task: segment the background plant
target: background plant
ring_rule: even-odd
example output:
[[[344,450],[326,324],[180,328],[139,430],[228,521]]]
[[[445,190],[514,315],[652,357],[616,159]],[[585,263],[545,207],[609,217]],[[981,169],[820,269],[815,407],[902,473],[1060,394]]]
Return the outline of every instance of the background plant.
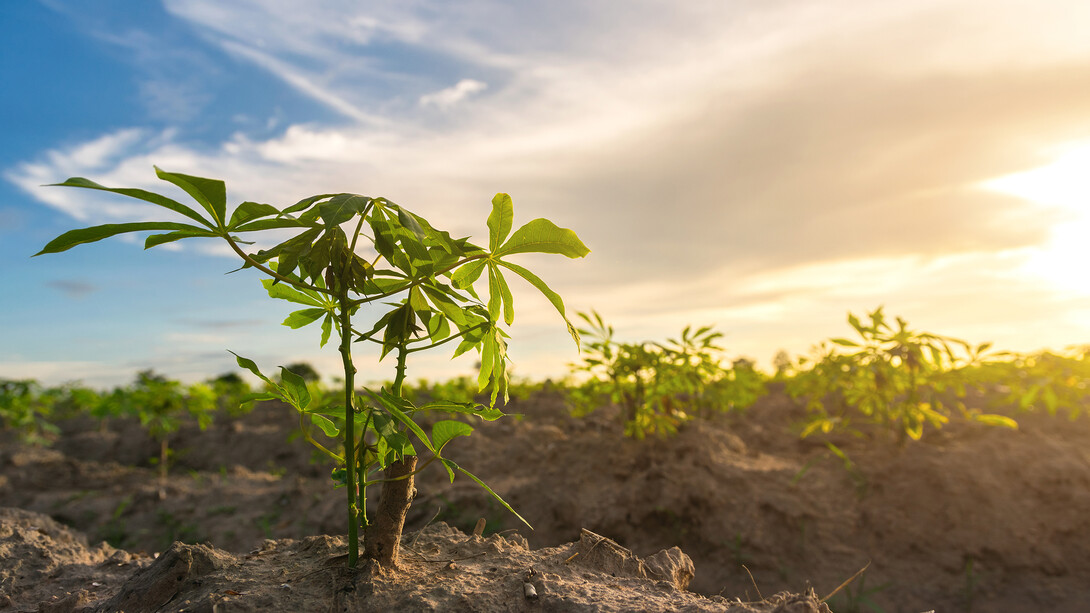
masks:
[[[53,407],[55,399],[48,394],[43,394],[41,386],[35,380],[29,379],[20,380],[0,379],[0,424],[4,429],[14,431],[20,440],[28,444],[39,446],[47,446],[55,439],[59,430],[53,423]]]
[[[786,380],[786,388],[793,397],[806,399],[810,415],[802,430],[803,437],[818,432],[828,433],[836,429],[854,430],[857,425],[867,424],[877,426],[894,435],[901,442],[922,438],[926,426],[938,428],[949,421],[952,408],[965,408],[964,403],[956,400],[951,404],[947,390],[956,390],[958,399],[965,397],[965,370],[982,363],[990,343],[973,346],[962,340],[909,329],[907,322],[899,317],[890,323],[880,306],[863,321],[849,312],[848,322],[860,339],[833,338],[817,347],[818,358],[799,358],[799,372]],[[966,411],[966,415],[979,421],[996,425],[1017,426],[1012,420],[1003,416]]]
[[[647,434],[671,435],[680,424],[698,415],[708,416],[715,412],[744,409],[765,392],[764,378],[749,360],[738,360],[733,368],[722,368],[721,363],[722,348],[716,344],[723,335],[709,326],[699,328],[685,327],[678,338],[661,343],[648,341],[624,344],[615,340],[613,327],[606,324],[597,312],[577,314],[588,326],[579,330],[582,339],[583,361],[572,366],[574,373],[587,378],[570,392],[578,416],[597,409],[605,397],[620,406],[625,435],[643,439]]]
[[[212,422],[213,414],[217,407],[217,397],[212,387],[204,384],[185,386],[179,381],[169,379],[149,369],[138,373],[131,386],[115,388],[113,392],[103,398],[99,413],[115,417],[130,416],[137,418],[148,433],[159,445],[159,456],[153,460],[158,466],[160,481],[160,497],[165,495],[164,487],[172,452],[170,445],[170,436],[179,429],[184,419],[194,418],[202,431]]]
[[[562,299],[531,271],[507,259],[521,253],[547,253],[583,258],[589,251],[572,231],[538,218],[512,232],[514,207],[508,194],[496,194],[486,223],[489,236],[487,249],[454,237],[387,199],[345,193],[313,195],[281,210],[265,203],[243,202],[227,215],[226,188],[222,181],[156,170],[157,176],[187,192],[205,213],[165,196],[139,189],[105,187],[83,178],[71,178],[60,185],[114,192],[155,204],[188,219],[184,222],[158,221],[106,225],[70,231],[51,241],[38,255],[57,252],[127,232],[156,231],[145,240],[145,248],[189,238],[220,238],[243,260],[242,268],[260,271],[268,295],[304,307],[290,313],[283,324],[296,329],[320,322],[322,347],[336,334],[343,370],[343,392],[337,404],[316,403],[301,376],[282,366],[278,382],[263,374],[254,361],[236,355],[238,364],[264,381],[268,390],[254,398],[277,398],[291,404],[302,416],[304,438],[337,464],[332,478],[346,489],[349,538],[349,566],[357,564],[359,523],[365,528],[365,557],[396,566],[404,517],[412,498],[414,474],[437,460],[453,480],[457,471],[476,481],[510,511],[515,512],[484,483],[442,454],[447,442],[473,432],[470,424],[450,419],[435,422],[427,434],[416,421],[416,415],[441,412],[495,419],[503,414],[493,405],[507,394],[507,335],[500,325],[514,323],[513,295],[503,273],[512,272],[540,290],[564,319],[577,344],[578,334],[566,317]],[[404,397],[403,388],[409,355],[452,343],[455,357],[473,349],[481,355],[477,389],[491,393],[489,405],[439,400],[417,407]],[[352,343],[367,342],[377,347],[380,359],[392,355],[396,361],[392,385],[356,394]],[[270,248],[247,254],[243,234],[289,231],[294,235]],[[374,522],[366,514],[367,486],[383,485]],[[309,433],[312,427],[343,443],[339,449],[330,449]],[[372,327],[358,327],[364,308],[374,318]],[[483,277],[489,291],[482,300],[474,286]],[[429,455],[418,469],[418,451]]]

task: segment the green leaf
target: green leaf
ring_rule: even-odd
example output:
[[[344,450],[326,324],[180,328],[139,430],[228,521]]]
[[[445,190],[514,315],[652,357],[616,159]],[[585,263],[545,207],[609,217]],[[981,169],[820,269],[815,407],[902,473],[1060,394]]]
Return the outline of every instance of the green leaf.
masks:
[[[279,214],[280,210],[270,205],[249,201],[240,204],[233,212],[228,225],[229,230],[234,231],[236,227],[249,221],[268,216]]]
[[[156,174],[159,178],[172,183],[184,190],[199,203],[212,215],[217,227],[223,227],[226,220],[226,190],[224,181],[199,177],[176,173],[163,172],[160,168],[155,167]]]
[[[454,462],[444,458],[439,459],[447,468],[449,473],[451,469],[456,470],[469,477],[496,499],[500,504],[531,529],[533,528],[526,519],[520,515],[504,500],[486,484],[483,481]]]
[[[49,242],[44,248],[34,255],[63,252],[77,245],[95,242],[124,233],[154,230],[201,231],[204,229],[189,224],[172,222],[134,222],[136,223],[107,224],[68,231]]]
[[[275,389],[281,389],[273,381],[260,372],[255,362],[247,358],[240,356],[232,351],[227,350],[234,355],[239,366],[248,370],[271,386]],[[278,397],[283,397],[278,395]]]
[[[193,226],[195,229],[191,231],[177,231],[172,233],[151,235],[146,238],[144,248],[147,249],[160,245],[186,238],[209,237],[215,237],[220,236],[214,232]]]
[[[262,279],[261,282],[267,291],[270,297],[289,301],[294,303],[317,307],[324,307],[323,302],[317,297],[298,290],[285,283],[280,283],[273,279]]]
[[[215,228],[216,224],[207,220],[191,208],[168,197],[141,189],[129,188],[112,188],[106,187],[84,178],[78,177],[73,177],[60,184],[53,184],[49,186],[69,186],[111,192],[146,201],[179,213],[209,228]]]
[[[461,403],[444,400],[437,400],[421,406],[418,411],[433,410],[470,415],[479,417],[487,421],[495,421],[505,415],[502,411],[493,407],[489,407],[476,403]]]
[[[422,241],[425,237],[425,232],[423,227],[414,215],[397,206],[398,220],[402,227],[411,231],[418,241]]]
[[[481,347],[481,364],[478,376],[478,391],[484,391],[492,380],[494,365],[496,361],[497,349],[495,343],[495,336],[492,334],[487,334],[483,339]]]
[[[304,379],[297,374],[281,366],[281,380],[283,384],[282,388],[290,399],[289,403],[299,410],[304,411],[309,405],[311,400],[311,396]]]
[[[429,438],[416,422],[405,413],[402,407],[412,408],[412,405],[405,399],[393,395],[383,388],[377,396],[382,405],[391,415],[404,424],[421,440],[430,451],[436,454],[436,450]]]
[[[480,276],[487,262],[483,259],[479,259],[465,264],[456,270],[452,276],[452,283],[455,288],[460,289],[466,289],[472,286]]]
[[[425,283],[420,286],[422,290],[439,310],[450,319],[460,326],[465,326],[467,320],[462,308],[456,304],[448,292],[453,290],[444,291],[445,287],[440,284]]]
[[[502,306],[502,293],[500,289],[496,266],[490,263],[488,267],[489,297],[487,306],[491,322],[499,322],[500,313]]]
[[[438,456],[449,441],[459,436],[467,436],[471,435],[474,429],[469,425],[463,422],[451,420],[441,420],[432,426],[432,441]]]
[[[323,308],[309,308],[290,313],[286,319],[281,324],[294,329],[298,329],[316,321],[324,315],[329,313]]]
[[[492,201],[493,208],[487,220],[487,225],[489,232],[490,251],[495,252],[509,235],[513,221],[513,205],[511,197],[505,193],[497,193]]]
[[[568,331],[578,347],[580,344],[578,331],[568,319],[566,316],[565,309],[562,298],[548,286],[545,282],[528,270],[520,266],[504,261],[499,261],[498,264],[511,270],[520,276],[540,291],[553,305],[562,317],[567,326]]]
[[[356,194],[344,193],[335,196],[318,206],[319,214],[327,228],[338,226],[358,214],[364,214],[372,199],[369,197]]]
[[[565,255],[570,258],[585,257],[590,251],[581,241],[574,231],[557,226],[547,219],[539,218],[528,223],[517,230],[503,246],[492,252],[497,256],[504,256],[519,253],[549,253]]]
[[[271,219],[260,219],[239,225],[239,226],[231,228],[231,232],[242,232],[261,231],[273,229],[282,229],[291,228],[308,227],[312,225],[300,220],[283,217]]]
[[[305,198],[293,205],[283,210],[282,214],[286,215],[307,209],[316,202],[336,196],[338,194],[320,194]]]
[[[1009,417],[995,414],[980,414],[972,416],[974,420],[989,426],[999,426],[1017,430],[1018,426],[1017,421]]]
[[[333,317],[332,313],[327,313],[321,327],[322,331],[320,347],[324,347],[327,343],[331,335]]]
[[[329,419],[320,414],[310,413],[310,419],[312,423],[318,426],[328,437],[336,439],[339,436],[340,432],[339,428]]]
[[[490,282],[490,292],[494,289],[498,289],[499,295],[502,300],[504,320],[507,325],[511,325],[514,319],[513,296],[508,284],[496,264],[489,262]],[[492,279],[495,278],[495,288],[493,288]],[[493,297],[490,294],[490,306]]]
[[[850,347],[859,347],[858,343],[847,339],[841,338],[833,338],[829,340],[838,345]]]

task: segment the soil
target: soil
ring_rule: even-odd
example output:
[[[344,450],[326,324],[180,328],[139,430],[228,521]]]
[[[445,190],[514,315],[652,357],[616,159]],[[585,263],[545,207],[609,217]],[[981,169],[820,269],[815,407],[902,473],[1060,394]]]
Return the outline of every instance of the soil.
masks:
[[[476,425],[475,435],[450,442],[447,454],[488,483],[535,527],[530,531],[469,479],[450,480],[436,465],[421,474],[407,524],[401,569],[346,569],[344,490],[333,490],[328,467],[300,440],[288,440],[299,424],[290,407],[268,402],[242,418],[221,417],[204,433],[189,424],[171,438],[177,452],[165,483],[149,461],[159,450],[134,421],[75,419],[61,423],[62,433],[50,448],[24,446],[10,437],[0,438],[0,567],[0,611],[718,611],[747,612],[876,611],[918,613],[929,611],[1077,612],[1090,610],[1090,420],[1020,413],[1018,431],[957,421],[904,445],[883,434],[800,440],[792,430],[804,409],[777,388],[744,413],[690,422],[673,438],[625,439],[616,407],[605,407],[587,418],[571,419],[562,394],[547,390],[511,403],[505,411],[521,415]],[[830,452],[824,442],[832,441],[850,457],[850,466]],[[865,567],[866,571],[824,603],[818,602]],[[471,534],[483,517],[483,537]]]

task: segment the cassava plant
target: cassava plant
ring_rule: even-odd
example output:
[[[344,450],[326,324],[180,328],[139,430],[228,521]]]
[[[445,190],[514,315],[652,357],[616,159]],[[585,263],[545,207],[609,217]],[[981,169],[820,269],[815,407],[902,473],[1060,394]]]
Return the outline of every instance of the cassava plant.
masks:
[[[186,387],[179,381],[169,379],[150,370],[137,372],[135,380],[131,386],[124,388],[117,388],[103,399],[103,406],[98,413],[116,416],[132,416],[138,418],[142,426],[159,445],[159,456],[151,460],[159,466],[159,498],[164,498],[169,465],[174,452],[170,447],[170,436],[180,428],[184,418],[195,418],[201,430],[205,430],[212,421],[217,399],[211,387],[199,383]]]
[[[863,320],[849,313],[848,322],[860,339],[830,338],[833,348],[823,344],[818,348],[819,358],[812,360],[800,359],[800,366],[810,366],[787,381],[787,390],[793,397],[806,397],[811,416],[801,432],[803,437],[818,432],[828,433],[835,429],[852,429],[855,421],[884,427],[903,444],[907,439],[918,440],[923,436],[925,425],[940,428],[949,421],[951,407],[944,394],[945,390],[956,388],[961,368],[981,361],[990,344],[974,346],[962,340],[909,329],[907,322],[899,317],[889,322],[880,306]],[[963,410],[968,418],[990,425],[1016,426],[1012,420],[1001,416]],[[960,397],[965,390],[957,390]]]
[[[724,335],[707,326],[696,329],[686,325],[678,339],[667,339],[666,343],[649,342],[623,343],[614,340],[614,328],[605,323],[598,312],[577,314],[588,326],[579,330],[583,339],[583,362],[571,366],[576,371],[590,376],[572,391],[576,414],[583,414],[596,409],[602,396],[621,406],[625,434],[642,440],[647,434],[669,435],[676,433],[679,425],[697,415],[749,406],[763,391],[763,382],[747,361],[740,361],[741,370],[723,369],[719,360],[723,349],[715,343]],[[742,394],[741,384],[748,388]]]
[[[479,483],[509,511],[515,511],[483,482],[443,454],[446,444],[456,437],[469,435],[474,429],[466,422],[450,419],[435,422],[427,433],[414,417],[434,411],[493,420],[503,415],[494,405],[507,395],[507,335],[500,325],[514,322],[513,297],[504,273],[511,271],[541,291],[561,315],[578,347],[578,334],[566,317],[562,299],[531,271],[508,260],[521,253],[546,253],[578,258],[590,252],[574,232],[537,218],[512,232],[513,204],[508,194],[496,194],[487,220],[488,244],[484,248],[435,228],[423,218],[386,199],[346,193],[314,195],[282,209],[256,202],[242,202],[228,215],[224,182],[155,169],[158,177],[186,191],[204,212],[162,195],[140,189],[108,188],[82,178],[72,178],[59,185],[101,190],[136,198],[165,208],[187,219],[103,225],[70,231],[49,243],[39,254],[53,253],[127,232],[151,231],[144,248],[190,238],[224,239],[246,268],[261,272],[268,295],[303,307],[289,314],[283,325],[299,328],[320,322],[322,347],[335,335],[343,369],[343,392],[332,405],[316,402],[301,377],[283,366],[277,381],[265,375],[252,360],[236,355],[237,363],[264,381],[268,389],[253,399],[281,399],[299,411],[303,437],[336,464],[332,476],[347,492],[349,566],[357,565],[360,525],[364,528],[364,557],[396,567],[401,532],[414,489],[414,474],[437,461],[453,480],[457,471]],[[451,343],[454,357],[475,349],[480,355],[477,389],[488,392],[489,405],[437,399],[418,407],[405,398],[403,386],[410,356]],[[380,360],[390,355],[395,361],[393,383],[357,393],[352,349],[359,342],[376,347]],[[268,248],[247,252],[256,239],[242,239],[270,233],[283,240]],[[367,516],[367,487],[382,485],[374,519]],[[342,444],[330,448],[312,434],[313,427]],[[478,295],[474,283],[486,278],[487,294]],[[367,326],[359,322],[365,314],[371,319]]]

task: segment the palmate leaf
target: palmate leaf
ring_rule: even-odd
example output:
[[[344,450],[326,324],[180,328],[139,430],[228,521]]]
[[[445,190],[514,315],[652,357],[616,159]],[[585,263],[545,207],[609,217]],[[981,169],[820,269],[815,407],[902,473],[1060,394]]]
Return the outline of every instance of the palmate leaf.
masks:
[[[438,456],[449,441],[459,436],[470,436],[474,430],[473,427],[463,422],[452,420],[442,420],[432,425],[432,435],[431,439]]]
[[[281,211],[271,205],[249,201],[240,204],[233,212],[227,226],[229,230],[234,231],[239,226],[253,220],[278,214]]]
[[[467,476],[488,492],[494,498],[505,508],[532,530],[533,528],[526,519],[519,514],[501,497],[479,478],[461,467],[457,463],[445,458],[441,458],[440,460],[448,470],[448,473],[453,474],[451,470],[456,470]]]
[[[407,400],[391,394],[384,387],[379,394],[373,394],[379,401],[389,414],[409,428],[433,454],[437,452],[432,442],[426,434],[420,427],[406,412],[406,410],[416,410]]]
[[[270,297],[280,299],[299,304],[315,307],[324,307],[325,303],[316,293],[311,290],[302,291],[283,283],[278,283],[273,279],[262,279],[261,282],[267,291]]]
[[[282,384],[281,388],[289,398],[289,403],[300,411],[304,411],[309,405],[311,401],[311,396],[304,379],[299,375],[285,367],[281,366],[281,378]]]
[[[430,410],[434,410],[452,413],[457,413],[475,416],[488,421],[494,421],[506,415],[502,411],[493,407],[489,407],[473,402],[458,402],[446,400],[436,400],[423,405],[417,409],[423,411]]]
[[[290,313],[286,319],[281,324],[294,329],[298,329],[313,323],[328,313],[324,308],[311,308],[304,309]]]
[[[233,232],[244,232],[261,231],[273,229],[283,229],[305,227],[309,227],[313,225],[301,220],[283,217],[269,219],[259,219],[245,223],[230,229]]]
[[[154,170],[160,179],[170,182],[184,190],[206,210],[213,217],[216,227],[223,228],[226,221],[226,190],[224,181],[162,171],[157,165]]]
[[[163,207],[181,214],[211,229],[216,227],[215,223],[207,220],[191,208],[168,197],[141,189],[131,188],[110,188],[81,177],[72,177],[62,183],[49,185],[53,186],[63,186],[78,187],[114,193],[145,201]]]
[[[497,250],[493,250],[493,254],[498,257],[519,253],[540,253],[561,254],[570,258],[585,257],[590,251],[581,241],[574,231],[557,226],[547,219],[539,218],[528,223],[516,230],[509,240]]]
[[[563,301],[561,297],[549,287],[545,282],[528,270],[512,263],[500,260],[497,263],[501,266],[508,268],[530,283],[542,293],[553,305],[565,321],[568,331],[578,347],[580,343],[579,336],[579,332],[567,318]]]
[[[145,242],[145,249],[187,238],[196,238],[200,237],[204,238],[221,236],[217,233],[209,230],[199,229],[188,231],[178,231],[165,234],[157,234],[148,236]]]
[[[487,220],[487,226],[489,230],[489,250],[495,252],[500,246],[510,233],[513,221],[513,205],[511,197],[505,193],[498,193],[492,200],[493,209]]]
[[[313,424],[318,426],[329,437],[334,439],[338,438],[340,431],[339,429],[331,420],[324,416],[316,413],[310,413],[310,419]]]
[[[458,289],[467,290],[472,287],[473,283],[479,278],[487,262],[483,259],[479,259],[468,263],[462,266],[455,271],[452,277],[452,283],[454,287]]]
[[[232,351],[228,350],[228,352],[235,356],[239,366],[249,371],[265,382],[272,388],[279,391],[279,386],[261,372],[254,361],[240,356]],[[283,395],[276,394],[277,397],[283,399]]]
[[[68,231],[49,242],[44,248],[34,255],[63,252],[77,245],[95,242],[121,234],[133,232],[157,230],[169,230],[185,232],[201,233],[207,230],[189,224],[173,222],[134,222],[136,223],[107,224]]]
[[[327,201],[317,206],[320,217],[327,228],[338,226],[355,216],[365,214],[372,201],[370,197],[357,194],[344,193],[338,194]]]

